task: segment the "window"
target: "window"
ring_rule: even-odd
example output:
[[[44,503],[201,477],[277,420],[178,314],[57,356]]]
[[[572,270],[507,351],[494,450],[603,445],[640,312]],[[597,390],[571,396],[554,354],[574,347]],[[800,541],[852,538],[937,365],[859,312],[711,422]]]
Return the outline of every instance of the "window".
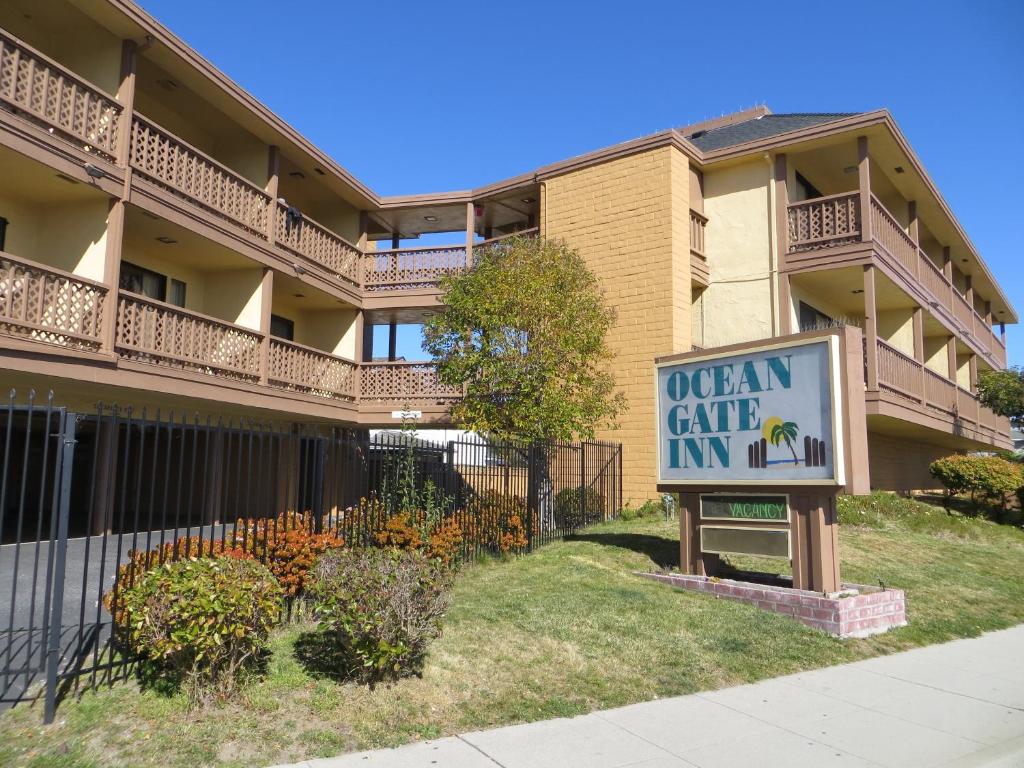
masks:
[[[796,172],[795,177],[796,183],[802,195],[803,200],[818,198],[823,196],[821,192],[803,176],[798,172]]]
[[[168,298],[168,303],[172,304],[179,307],[184,308],[186,303],[186,284],[182,281],[175,279],[170,279],[170,292]]]
[[[806,331],[815,330],[832,327],[834,324],[834,319],[811,306],[801,301],[799,305],[799,325],[801,331]]]
[[[120,289],[145,296],[160,301],[165,301],[167,293],[167,277],[159,273],[124,261],[121,265],[119,285]]]
[[[3,251],[5,247],[6,229],[7,229],[8,221],[6,218],[0,217],[0,251]]]
[[[272,336],[290,341],[294,341],[294,322],[286,318],[272,314],[270,321],[270,332]]]

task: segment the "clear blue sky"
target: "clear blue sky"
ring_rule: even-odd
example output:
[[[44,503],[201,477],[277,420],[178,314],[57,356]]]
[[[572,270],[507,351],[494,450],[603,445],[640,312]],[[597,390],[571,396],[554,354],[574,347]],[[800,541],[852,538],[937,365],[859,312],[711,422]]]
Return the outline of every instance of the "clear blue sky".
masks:
[[[612,3],[590,2],[328,2],[248,0],[141,0],[147,10],[378,193],[393,194],[461,189],[484,184],[603,146],[764,102],[774,111],[858,111],[888,107],[1018,311],[1024,315],[1024,265],[1020,236],[1024,203],[1024,2],[988,0],[965,2],[685,2]],[[1010,363],[1024,365],[1024,332],[1009,328]]]

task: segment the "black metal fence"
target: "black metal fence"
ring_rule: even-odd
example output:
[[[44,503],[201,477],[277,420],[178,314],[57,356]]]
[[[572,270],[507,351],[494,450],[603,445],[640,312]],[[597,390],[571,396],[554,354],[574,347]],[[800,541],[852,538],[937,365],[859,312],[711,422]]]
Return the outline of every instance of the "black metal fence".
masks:
[[[58,698],[72,688],[104,682],[126,672],[126,660],[111,651],[112,619],[102,600],[132,552],[152,551],[170,544],[173,551],[198,551],[233,536],[237,527],[264,520],[264,533],[285,512],[303,512],[302,524],[343,537],[348,546],[368,545],[389,518],[401,511],[400,493],[431,504],[442,517],[456,519],[463,534],[462,555],[467,561],[484,552],[504,550],[501,535],[514,513],[521,532],[513,550],[524,552],[616,514],[622,501],[620,445],[596,442],[528,444],[466,438],[437,444],[412,431],[371,433],[289,423],[261,424],[99,405],[92,413],[74,413],[48,399],[10,394],[0,413],[0,704],[44,697],[45,719],[51,720]]]

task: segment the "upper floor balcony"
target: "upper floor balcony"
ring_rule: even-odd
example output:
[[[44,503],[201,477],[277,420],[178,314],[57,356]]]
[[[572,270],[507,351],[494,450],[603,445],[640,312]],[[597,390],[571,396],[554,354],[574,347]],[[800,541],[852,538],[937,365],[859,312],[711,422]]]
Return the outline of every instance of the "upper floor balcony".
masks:
[[[789,278],[796,275],[874,265],[906,295],[993,367],[1005,367],[1006,357],[1003,323],[1015,321],[1013,309],[915,159],[885,131],[855,138],[839,136],[776,157],[775,174],[781,273]]]

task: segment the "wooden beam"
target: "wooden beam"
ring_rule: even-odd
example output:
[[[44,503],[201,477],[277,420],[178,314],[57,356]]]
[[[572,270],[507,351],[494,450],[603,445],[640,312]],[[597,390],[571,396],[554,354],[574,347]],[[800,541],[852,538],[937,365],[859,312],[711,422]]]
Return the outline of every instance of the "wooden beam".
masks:
[[[865,265],[863,275],[865,323],[865,332],[867,375],[867,390],[872,391],[878,391],[878,377],[877,362],[878,358],[877,339],[877,324],[875,278],[875,267],[871,265]]]
[[[858,182],[860,209],[861,241],[866,242],[872,240],[871,221],[871,191],[870,166],[868,140],[867,136],[859,136],[857,140],[858,154]]]

